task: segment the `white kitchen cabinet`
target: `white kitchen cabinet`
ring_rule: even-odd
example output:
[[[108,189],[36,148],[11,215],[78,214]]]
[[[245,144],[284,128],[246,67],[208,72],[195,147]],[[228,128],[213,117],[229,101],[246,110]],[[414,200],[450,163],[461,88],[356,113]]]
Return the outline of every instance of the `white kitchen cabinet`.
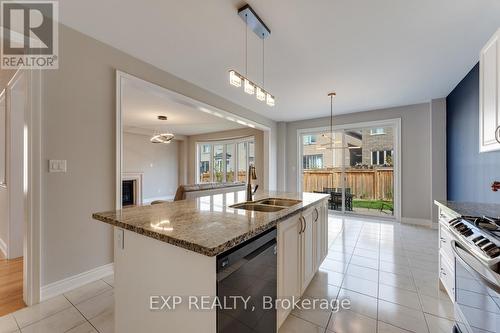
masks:
[[[317,217],[315,212],[318,210],[316,206],[312,209],[309,209],[302,214],[303,229],[301,233],[302,241],[302,268],[301,291],[303,292],[307,287],[314,276],[316,271],[315,252],[316,245],[315,226]]]
[[[500,144],[495,136],[499,135],[498,131],[500,124],[500,105],[499,101],[500,95],[500,28],[488,42],[481,51],[480,56],[480,84],[479,131],[480,152],[484,152],[500,150]]]
[[[278,299],[290,299],[300,297],[308,286],[327,254],[327,241],[328,237],[327,218],[328,216],[326,203],[321,203],[308,209],[300,214],[295,215],[279,223],[277,228],[278,232]],[[278,328],[283,322],[292,310],[277,308]]]
[[[278,237],[277,241],[278,247],[278,298],[281,299],[296,297],[300,297],[301,293],[301,253],[302,249],[301,244],[301,234],[302,224],[301,215],[298,214],[286,220],[279,223],[278,228]],[[278,308],[278,324],[280,325],[286,318],[290,312],[290,309],[284,309]]]
[[[320,205],[321,216],[319,220],[322,228],[320,232],[321,244],[321,254],[320,259],[318,265],[318,269],[326,257],[328,253],[328,249],[329,245],[328,240],[328,201],[324,201],[324,203]]]
[[[328,250],[328,213],[327,204],[325,203],[314,209],[316,209],[314,213],[315,219],[313,226],[314,231],[313,232],[315,239],[314,238],[315,248],[314,258],[315,264],[315,272],[317,270],[326,257]]]
[[[453,252],[451,247],[451,243],[454,238],[448,228],[449,222],[460,215],[457,214],[439,207],[439,274],[440,288],[445,291],[453,302],[455,301],[454,290],[455,292],[455,261]]]

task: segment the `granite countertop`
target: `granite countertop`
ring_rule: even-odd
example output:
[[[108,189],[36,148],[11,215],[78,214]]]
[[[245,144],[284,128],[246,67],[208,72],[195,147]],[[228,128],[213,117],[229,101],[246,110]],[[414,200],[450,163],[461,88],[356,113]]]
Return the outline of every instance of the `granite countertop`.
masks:
[[[482,216],[484,215],[492,217],[500,217],[500,204],[487,204],[483,203],[461,202],[437,200],[434,202],[439,206],[446,208],[462,216]]]
[[[306,193],[290,193],[257,191],[254,200],[258,200],[270,197],[296,199],[303,202],[276,212],[257,212],[231,208],[230,205],[245,201],[246,191],[239,191],[205,196],[194,199],[184,200],[153,205],[125,208],[121,210],[107,212],[95,213],[91,216],[97,220],[193,251],[208,256],[215,256],[275,226],[280,221],[328,198],[328,194]]]

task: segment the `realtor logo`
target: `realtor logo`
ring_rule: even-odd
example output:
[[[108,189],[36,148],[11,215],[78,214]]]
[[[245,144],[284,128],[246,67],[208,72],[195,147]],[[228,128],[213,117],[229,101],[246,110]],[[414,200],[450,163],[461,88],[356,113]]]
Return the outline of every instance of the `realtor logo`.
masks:
[[[1,1],[1,23],[2,27],[1,34],[1,67],[5,69],[29,68],[42,69],[58,69],[58,1]]]

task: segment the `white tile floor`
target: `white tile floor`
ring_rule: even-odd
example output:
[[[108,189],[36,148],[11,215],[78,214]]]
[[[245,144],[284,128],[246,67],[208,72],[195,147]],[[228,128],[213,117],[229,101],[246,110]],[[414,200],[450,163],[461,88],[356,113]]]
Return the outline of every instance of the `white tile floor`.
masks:
[[[453,306],[447,295],[438,288],[438,235],[436,230],[388,222],[330,216],[329,223],[329,237],[330,243],[328,256],[307,290],[305,294],[317,297],[335,296],[341,299],[349,298],[351,302],[351,310],[341,310],[336,313],[326,313],[317,311],[294,311],[282,326],[279,333],[333,332],[338,333],[401,333],[405,332],[450,333],[453,325]]]
[[[334,313],[325,310],[293,311],[278,333],[334,332],[339,333],[400,333],[404,332],[449,333],[453,324],[453,306],[447,295],[438,288],[438,266],[437,231],[428,229],[388,222],[329,216],[329,236],[330,244],[328,256],[305,293],[305,297],[350,298],[352,308]],[[28,332],[45,333],[113,333],[114,326],[113,317],[114,306],[113,289],[113,277],[108,277],[42,303],[0,318],[0,333]]]

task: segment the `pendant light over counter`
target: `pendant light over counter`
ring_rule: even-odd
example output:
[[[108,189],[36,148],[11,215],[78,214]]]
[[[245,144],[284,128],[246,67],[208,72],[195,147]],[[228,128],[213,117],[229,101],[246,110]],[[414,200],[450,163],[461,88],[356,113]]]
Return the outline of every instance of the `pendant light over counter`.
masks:
[[[329,135],[325,134],[322,134],[322,136],[328,139],[328,142],[320,145],[317,149],[322,150],[346,149],[359,149],[362,147],[356,146],[350,146],[348,145],[342,146],[342,140],[338,141],[334,141],[335,137],[335,134],[333,128],[333,103],[334,99],[337,95],[336,92],[332,92],[327,95],[330,97],[330,131]],[[336,144],[341,144],[341,146],[336,146]]]
[[[271,33],[269,29],[262,20],[248,4],[238,9],[238,15],[242,18],[245,23],[245,76],[234,70],[229,70],[229,83],[235,87],[243,87],[244,92],[250,95],[255,95],[258,101],[265,101],[268,106],[275,106],[275,97],[270,93],[264,89],[265,69],[264,63],[265,59],[265,49],[264,41]],[[255,34],[262,40],[262,84],[261,86],[255,83],[248,78],[248,30],[249,26]]]

